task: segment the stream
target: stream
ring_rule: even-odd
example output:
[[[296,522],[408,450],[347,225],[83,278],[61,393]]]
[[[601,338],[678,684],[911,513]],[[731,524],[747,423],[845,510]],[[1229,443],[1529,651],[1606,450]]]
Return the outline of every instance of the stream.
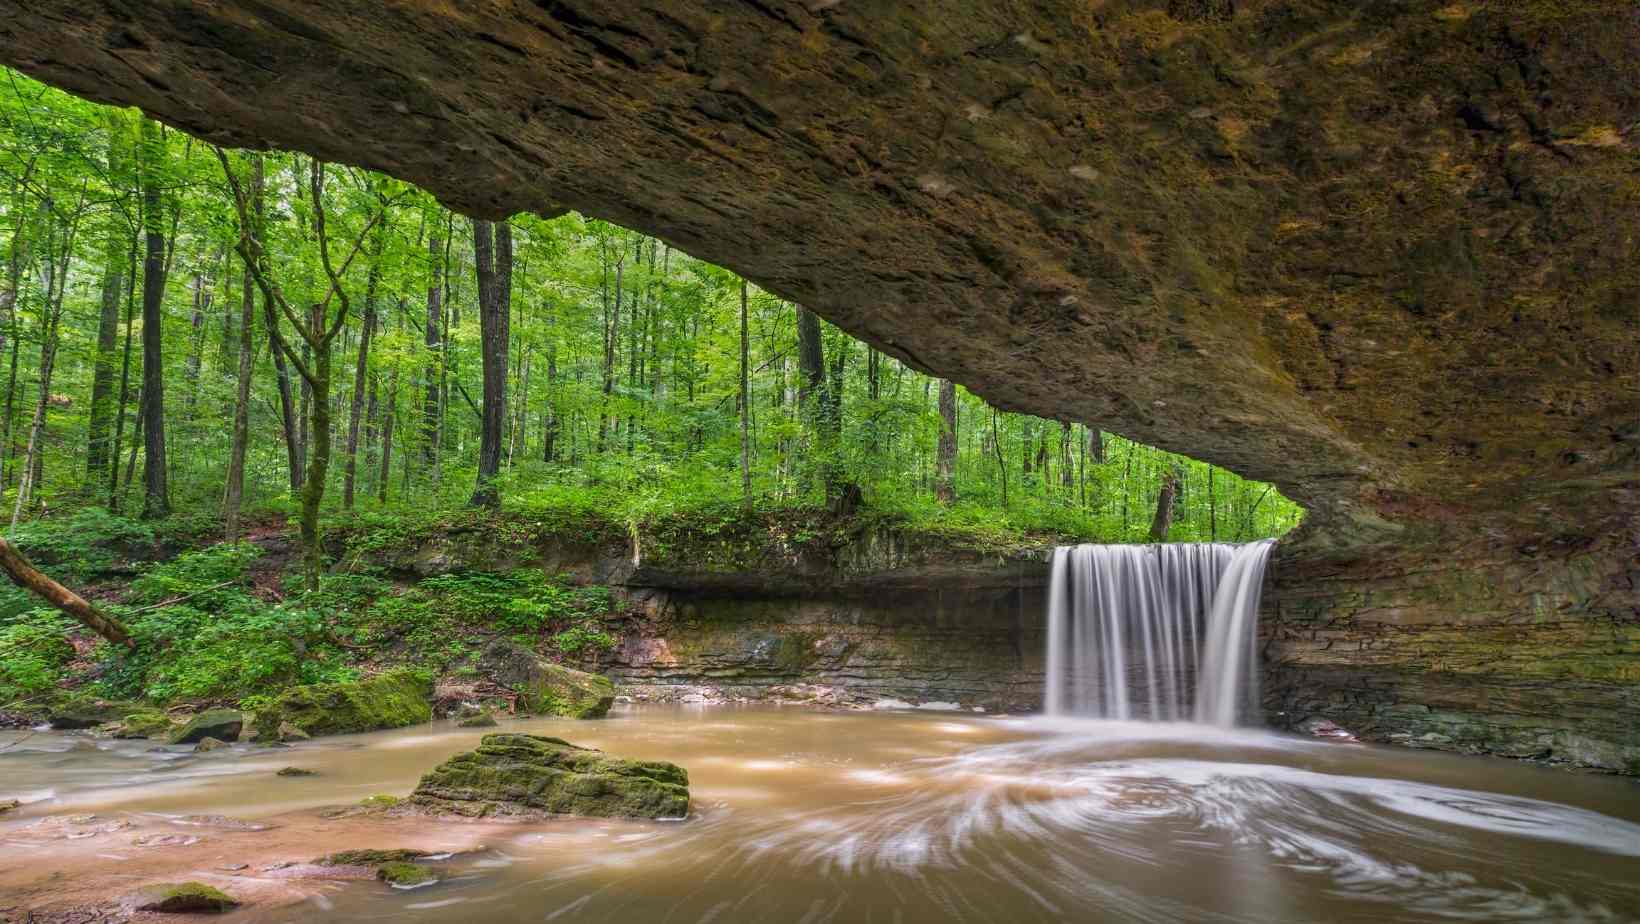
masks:
[[[1640,921],[1640,788],[1630,779],[1573,774],[1514,762],[1194,725],[916,711],[831,714],[786,707],[622,707],[604,721],[504,720],[498,730],[459,729],[445,722],[388,732],[320,739],[286,749],[238,745],[207,754],[58,732],[0,732],[0,799],[21,798],[24,807],[0,818],[0,909],[32,902],[93,902],[149,882],[200,879],[248,900],[230,919],[245,922],[779,922],[1163,922]],[[555,735],[623,757],[672,760],[690,772],[694,807],[688,821],[431,822],[418,818],[326,817],[323,810],[381,793],[405,795],[423,772],[476,742],[486,730]],[[380,883],[288,879],[277,866],[354,845],[452,850],[433,886],[400,892]],[[275,776],[286,765],[317,772],[308,778]]]

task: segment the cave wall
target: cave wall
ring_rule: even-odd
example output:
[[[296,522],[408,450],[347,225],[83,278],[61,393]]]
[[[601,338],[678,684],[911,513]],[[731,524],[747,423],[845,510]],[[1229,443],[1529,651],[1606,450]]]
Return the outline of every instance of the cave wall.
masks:
[[[111,0],[0,0],[0,59],[46,81],[103,101],[128,104],[222,144],[290,147],[412,179],[472,216],[575,208],[658,236],[804,305],[911,365],[958,381],[997,406],[1086,422],[1273,482],[1312,513],[1303,534],[1286,541],[1271,601],[1274,711],[1333,713],[1373,737],[1456,747],[1589,756],[1606,764],[1624,761],[1623,727],[1640,725],[1632,693],[1640,596],[1631,580],[1640,488],[1640,8],[1631,1],[1114,0],[694,3],[678,0],[434,3],[265,0],[133,4]],[[656,572],[633,584],[678,589]]]
[[[1543,760],[1574,767],[1640,774],[1640,556],[1631,533],[1590,540],[1577,537],[1540,547],[1460,548],[1452,555],[1428,556],[1393,552],[1347,560],[1277,554],[1268,577],[1262,611],[1263,707],[1268,723],[1289,729],[1322,717],[1369,741]]]
[[[640,617],[630,621],[619,646],[596,665],[620,682],[622,693],[639,701],[727,702],[770,701],[842,706],[871,706],[885,701],[915,705],[938,703],[997,712],[1040,710],[1044,667],[1043,590],[1038,582],[1014,590],[952,586],[859,597],[752,598],[683,591],[634,590],[628,597]]]

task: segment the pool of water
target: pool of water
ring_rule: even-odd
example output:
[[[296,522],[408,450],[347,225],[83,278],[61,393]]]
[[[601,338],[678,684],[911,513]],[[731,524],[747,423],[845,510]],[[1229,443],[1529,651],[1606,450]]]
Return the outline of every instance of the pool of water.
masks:
[[[41,882],[61,865],[113,891],[151,878],[201,878],[255,897],[231,918],[242,921],[613,922],[1139,922],[1640,921],[1640,785],[1629,779],[1572,774],[1513,762],[1195,726],[918,712],[824,713],[788,708],[622,709],[605,721],[517,720],[496,730],[556,735],[621,756],[675,761],[692,775],[693,810],[685,822],[566,820],[471,827],[422,819],[359,822],[324,818],[318,809],[381,793],[406,794],[425,770],[476,743],[482,732],[444,724],[325,739],[278,751],[242,745],[205,755],[56,733],[0,733],[0,785],[0,795],[29,803],[0,822],[0,852],[28,864],[0,863],[0,895],[49,896]],[[484,844],[438,865],[442,882],[409,892],[370,882],[311,882],[290,893],[257,891],[271,859],[300,859],[370,838],[392,847],[410,836]],[[193,824],[184,815],[267,823],[266,834]],[[313,778],[275,777],[286,764],[319,771]],[[153,842],[154,830],[182,832],[185,838]]]

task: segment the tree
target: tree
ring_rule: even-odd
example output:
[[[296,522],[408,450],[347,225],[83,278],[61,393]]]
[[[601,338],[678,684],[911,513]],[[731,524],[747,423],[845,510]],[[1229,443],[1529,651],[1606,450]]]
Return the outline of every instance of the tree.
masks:
[[[743,278],[740,282],[740,330],[738,407],[740,430],[740,451],[742,506],[750,507],[752,502],[750,456],[749,417],[750,413],[748,364],[749,360],[748,289],[746,282]]]
[[[230,455],[224,495],[224,536],[229,542],[237,539],[244,484],[244,474],[249,432],[249,413],[254,352],[253,333],[256,300],[255,274],[250,262],[242,260],[243,266],[235,394]],[[241,213],[240,219],[259,220],[264,174],[263,160],[260,154],[252,154],[250,161],[249,178],[250,198],[255,205],[250,211]],[[259,227],[248,229],[240,228],[240,236],[260,239],[263,232]]]
[[[938,444],[936,474],[934,492],[940,503],[950,505],[955,500],[954,473],[957,453],[956,410],[955,384],[951,380],[942,379],[939,383],[939,400],[940,430]]]
[[[499,507],[499,495],[494,481],[499,472],[503,428],[506,417],[506,396],[513,251],[511,228],[507,221],[494,222],[476,219],[473,223],[482,345],[483,398],[477,486],[470,502],[473,506]]]
[[[1179,474],[1177,470],[1171,469],[1165,474],[1158,497],[1155,514],[1149,532],[1150,542],[1166,542],[1173,521],[1176,496],[1179,485]]]
[[[166,244],[161,201],[165,144],[162,127],[145,117],[142,122],[142,184],[145,255],[143,267],[143,296],[141,425],[144,443],[144,494],[143,517],[147,519],[163,518],[170,514],[166,450],[164,408],[163,302],[166,279]]]
[[[310,161],[310,203],[319,260],[329,284],[321,297],[300,313],[274,279],[265,243],[253,235],[257,227],[250,221],[248,200],[223,151],[216,152],[233,192],[240,223],[238,250],[266,299],[274,304],[302,339],[308,358],[304,359],[274,327],[274,348],[282,350],[312,391],[309,407],[312,443],[302,486],[300,527],[307,590],[316,591],[323,560],[319,519],[331,454],[331,425],[332,345],[350,313],[350,300],[343,278],[370,231],[383,218],[390,203],[384,199],[357,236],[339,269],[331,257],[324,187],[327,168],[316,158]],[[337,304],[333,317],[329,309],[333,298]]]

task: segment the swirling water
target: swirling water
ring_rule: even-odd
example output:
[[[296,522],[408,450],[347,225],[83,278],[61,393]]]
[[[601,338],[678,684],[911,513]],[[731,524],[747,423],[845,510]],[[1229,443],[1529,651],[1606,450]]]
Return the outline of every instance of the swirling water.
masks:
[[[1317,740],[1206,725],[916,712],[824,713],[766,708],[647,708],[624,709],[605,722],[516,721],[503,729],[558,735],[627,756],[675,760],[690,769],[695,802],[690,820],[671,823],[565,820],[486,831],[486,849],[443,863],[439,885],[398,893],[376,883],[317,883],[290,908],[259,903],[235,914],[244,921],[609,922],[979,922],[1640,921],[1640,791],[1631,780],[1577,775],[1512,762]],[[35,865],[73,862],[80,875],[96,875],[96,864],[159,863],[162,850],[119,863],[96,857],[138,854],[127,845],[112,853],[95,838],[50,848],[39,839],[48,816],[74,812],[149,818],[196,812],[268,819],[287,842],[318,845],[344,836],[346,823],[321,819],[312,807],[412,788],[419,772],[477,741],[471,731],[436,726],[311,742],[273,754],[243,745],[199,757],[148,753],[136,743],[101,742],[98,752],[64,751],[62,736],[39,736],[0,754],[0,799],[19,791],[33,800],[16,819],[0,820],[0,858],[28,856]],[[318,777],[286,781],[269,775],[287,762],[317,769]],[[226,857],[241,841],[206,830],[203,850],[216,838]],[[228,888],[260,867],[214,875]]]

